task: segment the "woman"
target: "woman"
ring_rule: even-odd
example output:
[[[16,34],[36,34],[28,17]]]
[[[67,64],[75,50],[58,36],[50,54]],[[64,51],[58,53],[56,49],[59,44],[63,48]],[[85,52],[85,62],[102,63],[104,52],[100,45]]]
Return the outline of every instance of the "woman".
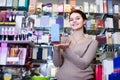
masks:
[[[78,10],[75,10],[71,12],[69,18],[69,22],[71,27],[73,31],[73,32],[70,36],[66,37],[61,37],[61,43],[57,44],[54,44],[54,49],[53,62],[55,66],[59,67],[59,69],[56,75],[57,80],[91,80],[93,78],[93,74],[94,74],[92,69],[90,65],[95,56],[97,47],[98,46],[98,42],[89,37],[85,37],[84,28],[85,28],[84,25],[86,24],[86,20],[87,20],[86,16],[82,11]]]

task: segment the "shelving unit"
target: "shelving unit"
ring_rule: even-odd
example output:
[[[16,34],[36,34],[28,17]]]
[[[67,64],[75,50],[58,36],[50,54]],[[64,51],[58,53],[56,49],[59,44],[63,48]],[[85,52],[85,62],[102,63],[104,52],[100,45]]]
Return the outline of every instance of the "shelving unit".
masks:
[[[16,17],[16,12],[13,10],[17,10],[15,11],[19,10],[15,8],[11,6],[12,7],[0,6],[0,18],[1,16],[0,23],[0,45],[5,44],[7,45],[5,47],[1,46],[0,47],[0,79],[3,80],[4,80],[5,75],[10,75],[8,76],[13,78],[11,79],[16,79],[18,78],[22,80],[23,74],[25,74],[25,71],[30,70],[32,50],[32,42],[27,40],[14,40],[15,34],[16,36],[15,32],[16,24],[15,19]],[[15,15],[14,17],[14,21],[9,21],[11,20],[10,15],[12,18],[12,15]],[[18,56],[16,55],[21,54]],[[7,18],[6,20],[4,19]]]
[[[53,60],[52,59],[53,48],[55,48],[51,45],[49,40],[45,43],[41,43],[37,40],[40,40],[43,35],[45,34],[47,35],[47,39],[43,39],[43,40],[47,40],[50,33],[51,25],[47,26],[42,26],[40,25],[40,20],[37,20],[39,19],[41,19],[42,16],[48,15],[50,19],[51,18],[54,18],[54,20],[49,23],[55,24],[56,23],[55,21],[58,17],[62,17],[64,19],[63,22],[63,26],[60,26],[60,35],[62,34],[64,35],[69,34],[67,35],[71,34],[71,30],[70,26],[65,26],[64,20],[68,20],[69,18],[68,19],[69,12],[64,12],[64,10],[61,12],[57,12],[52,11],[50,12],[49,13],[49,8],[45,10],[48,10],[47,12],[43,11],[43,5],[42,8],[40,6],[38,13],[35,9],[36,12],[34,13],[30,13],[29,8],[29,1],[31,0],[24,0],[26,1],[25,6],[21,6],[17,7],[18,8],[12,7],[0,6],[0,12],[3,11],[12,10],[10,11],[16,10],[18,15],[23,16],[24,20],[20,25],[21,25],[24,23],[25,26],[24,27],[22,26],[22,30],[20,30],[21,32],[24,28],[25,30],[26,31],[32,31],[28,33],[30,34],[24,33],[26,37],[27,36],[29,35],[30,39],[31,37],[31,35],[36,38],[32,40],[19,40],[19,39],[14,40],[14,37],[17,35],[21,35],[23,34],[18,32],[18,33],[14,35],[15,34],[11,35],[9,33],[8,36],[12,37],[12,39],[10,40],[5,40],[7,39],[2,40],[2,37],[7,35],[7,34],[1,34],[1,31],[0,34],[0,44],[3,43],[7,43],[8,45],[8,47],[15,46],[23,46],[24,48],[28,48],[27,51],[27,55],[26,60],[24,65],[11,65],[13,64],[7,65],[8,64],[4,65],[0,64],[0,67],[15,67],[28,68],[30,71],[35,66],[40,67],[40,64],[45,63],[45,64],[49,64],[49,60]],[[93,5],[97,7],[97,10],[98,11],[93,12],[91,11],[87,12],[85,11],[86,16],[87,14],[88,20],[89,21],[90,21],[89,27],[87,29],[87,33],[85,34],[95,35],[93,36],[98,36],[98,35],[106,37],[105,33],[101,34],[102,30],[104,29],[111,34],[113,34],[117,32],[120,32],[120,28],[118,20],[120,20],[120,13],[113,13],[115,12],[113,7],[115,6],[113,5],[118,5],[120,9],[119,2],[120,4],[120,1],[119,0],[106,0],[107,2],[108,3],[108,1],[111,1],[111,3],[112,4],[107,4],[112,8],[107,7],[109,12],[99,12],[101,7],[100,5],[101,5],[100,3],[98,4],[97,1],[100,1],[98,0],[76,0],[76,8],[81,7],[83,10],[84,12],[84,2],[87,2],[89,5],[88,7],[90,8],[90,6],[91,5]],[[46,54],[46,53],[49,53],[45,51],[46,57],[46,59],[33,59],[33,55],[37,57],[38,56],[38,52],[33,52],[33,50],[34,48],[39,49],[39,48],[46,49],[46,51],[48,51],[47,49],[50,48],[50,54],[52,55]],[[107,42],[102,44],[100,42],[99,49],[104,46],[103,45],[107,46],[109,49],[113,49],[114,50],[120,54],[119,49],[120,51],[120,44],[107,44]],[[16,33],[17,31],[15,27],[17,27],[15,22],[10,22],[8,21],[4,22],[0,21],[0,29],[2,32],[1,28],[2,28],[6,27],[6,29],[11,27],[14,28],[15,28]],[[58,5],[58,4],[62,4],[63,6],[66,4],[70,4],[70,0],[50,0],[50,3]],[[112,25],[108,26],[109,23],[108,22],[106,27],[105,22],[107,18],[109,18],[113,19],[113,24],[113,28],[111,28]],[[98,27],[97,24],[97,20],[100,20],[98,19],[103,20],[102,27]],[[48,0],[38,0],[38,2],[40,2],[44,5],[46,5],[48,2]],[[41,33],[40,35],[36,34],[34,36],[34,32],[40,32],[38,31],[42,31],[42,35]],[[35,24],[35,19],[38,23],[39,21],[39,26],[37,23],[37,26],[34,26]],[[105,52],[102,50],[98,50],[100,53]],[[110,12],[110,8],[111,9],[112,9],[113,12]],[[35,16],[35,17],[31,17],[31,15]],[[36,20],[36,14],[38,19],[37,19]],[[97,62],[93,62],[96,64],[97,64]],[[86,9],[86,10],[90,10],[90,9]],[[43,54],[42,52],[39,53]],[[29,24],[29,26],[26,25]],[[25,38],[29,39],[28,38],[28,37]],[[29,19],[31,18],[32,20]],[[92,22],[93,19],[93,24]],[[97,6],[99,6],[98,8]],[[19,13],[20,11],[20,15]],[[29,22],[27,23],[25,22]],[[34,24],[32,24],[33,22]],[[9,31],[8,29],[7,31]],[[101,1],[103,0],[100,0]],[[21,14],[22,12],[22,15]],[[29,23],[30,22],[30,25]],[[18,25],[19,27],[19,24]],[[106,52],[106,49],[105,50]],[[50,59],[49,58],[50,56]]]
[[[46,49],[47,52],[42,52],[41,55],[38,55],[44,57],[42,55],[46,54],[45,55],[45,59],[41,58],[42,59],[32,59],[32,64],[35,65],[40,65],[40,63],[46,63],[47,65],[48,60],[52,60],[52,56],[53,53],[52,52],[53,46],[45,43],[40,43],[42,44],[35,44],[37,45],[33,46],[33,49],[36,48],[40,49],[38,48]],[[48,47],[51,51],[51,52],[48,51]],[[51,58],[49,58],[50,56]],[[34,56],[34,53],[33,54]]]
[[[32,55],[32,43],[30,41],[0,41],[0,43],[2,46],[3,44],[7,44],[7,46],[6,47],[3,47],[1,46],[1,51],[2,51],[1,53],[0,58],[1,60],[0,60],[0,68],[4,74],[4,75],[2,74],[0,74],[4,76],[5,74],[9,73],[9,74],[12,74],[12,78],[22,78],[24,73],[25,73],[25,69],[27,71],[27,70],[30,70],[30,66],[32,61],[31,59],[32,59],[32,56],[31,55]],[[21,54],[19,56],[15,56],[18,55],[19,53]],[[3,80],[1,76],[0,79]],[[6,62],[4,60],[5,60],[5,58],[6,58]],[[4,60],[3,60],[3,57],[4,57]],[[7,52],[6,50],[8,50]],[[4,51],[4,53],[2,53]],[[12,57],[12,55],[14,56]],[[2,61],[4,61],[3,63]],[[6,54],[6,57],[5,54]],[[2,51],[2,50],[4,50]],[[21,50],[19,51],[19,50]]]

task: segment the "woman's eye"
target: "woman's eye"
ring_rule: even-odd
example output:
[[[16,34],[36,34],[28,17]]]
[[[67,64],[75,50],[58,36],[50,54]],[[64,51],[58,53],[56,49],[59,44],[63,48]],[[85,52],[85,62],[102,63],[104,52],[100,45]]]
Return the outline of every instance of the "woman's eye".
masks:
[[[80,19],[81,18],[77,17],[73,19],[71,19],[68,21],[80,20]]]
[[[71,21],[73,21],[73,19],[68,20]]]
[[[79,20],[81,18],[76,18],[76,20]]]

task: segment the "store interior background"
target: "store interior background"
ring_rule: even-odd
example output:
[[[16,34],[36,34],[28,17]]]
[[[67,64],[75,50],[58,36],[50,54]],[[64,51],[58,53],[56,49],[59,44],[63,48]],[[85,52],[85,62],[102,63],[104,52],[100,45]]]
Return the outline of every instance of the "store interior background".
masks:
[[[0,6],[0,59],[0,80],[3,80],[4,77],[11,78],[11,76],[13,80],[34,80],[38,79],[42,80],[56,80],[55,75],[57,71],[58,68],[54,66],[53,62],[52,61],[52,57],[54,53],[53,50],[54,48],[49,39],[49,34],[55,34],[56,32],[57,38],[52,40],[59,40],[59,36],[60,34],[64,35],[68,35],[72,32],[71,31],[69,24],[69,19],[68,17],[70,9],[65,9],[69,12],[48,12],[44,11],[42,13],[42,9],[37,11],[36,7],[36,3],[32,5],[31,10],[29,4],[29,0],[25,0],[27,4],[26,6],[19,7],[14,9],[12,6],[7,7],[5,6]],[[87,31],[86,36],[88,35],[92,35],[92,38],[98,40],[99,44],[98,48],[96,52],[96,56],[92,64],[95,74],[95,76],[96,80],[119,80],[120,72],[120,19],[120,0],[101,0],[102,1],[106,1],[107,3],[111,1],[107,6],[107,12],[102,10],[100,10],[104,12],[99,12],[99,11],[101,7],[99,3],[98,11],[95,12],[92,10],[90,10],[94,12],[88,12],[85,11],[86,16],[87,14],[88,20],[86,26]],[[70,4],[70,0],[37,0],[43,4],[49,4],[47,3],[56,4]],[[76,6],[77,10],[80,6],[85,6],[83,2],[88,2],[90,9],[90,4],[96,5],[95,4],[95,2],[100,0],[75,0],[76,2]],[[7,13],[10,13],[13,12],[13,16],[11,21],[11,17],[10,17],[6,19],[3,15]],[[18,57],[12,55],[16,53],[20,56]],[[57,26],[56,23],[60,25],[63,25],[61,26]],[[53,24],[55,24],[52,28],[51,25]],[[87,8],[83,10],[88,10]],[[50,20],[48,21],[43,21],[45,20]],[[56,27],[56,29],[54,28],[53,27]],[[16,17],[15,19],[13,18]],[[57,21],[58,18],[58,23]]]

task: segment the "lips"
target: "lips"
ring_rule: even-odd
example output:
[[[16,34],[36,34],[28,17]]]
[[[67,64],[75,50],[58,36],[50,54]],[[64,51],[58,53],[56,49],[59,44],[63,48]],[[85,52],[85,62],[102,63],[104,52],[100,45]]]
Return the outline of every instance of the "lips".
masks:
[[[80,24],[76,23],[75,23],[71,26],[76,27]]]

